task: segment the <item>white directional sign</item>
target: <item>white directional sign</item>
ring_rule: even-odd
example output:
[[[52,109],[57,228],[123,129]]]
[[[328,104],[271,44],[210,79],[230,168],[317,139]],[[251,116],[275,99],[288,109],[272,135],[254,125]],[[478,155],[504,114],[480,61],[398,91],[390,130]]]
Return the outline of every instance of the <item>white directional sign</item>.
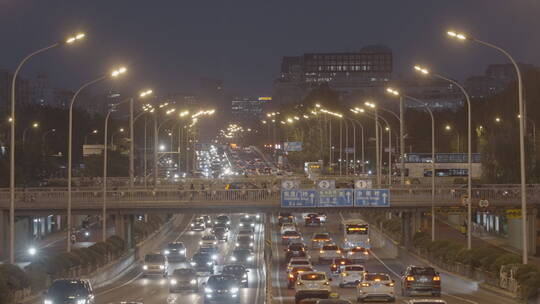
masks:
[[[489,201],[486,199],[482,199],[484,200],[480,200],[478,204],[480,206],[478,207],[482,207],[484,208],[489,206]]]
[[[300,188],[299,187],[299,181],[297,180],[283,180],[281,185],[282,189],[287,190],[291,190]]]
[[[319,190],[320,189],[326,190],[331,189],[335,189],[335,180],[320,180],[318,183]]]
[[[371,189],[372,187],[372,180],[356,180],[355,183],[355,189]]]

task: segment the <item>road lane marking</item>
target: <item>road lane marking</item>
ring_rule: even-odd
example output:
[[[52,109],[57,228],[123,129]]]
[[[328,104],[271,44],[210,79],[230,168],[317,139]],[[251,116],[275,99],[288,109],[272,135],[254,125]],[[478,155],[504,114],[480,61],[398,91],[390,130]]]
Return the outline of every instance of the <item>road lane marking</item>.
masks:
[[[278,298],[280,303],[283,304],[283,296],[281,292],[281,283],[279,278],[280,272],[279,274],[280,266],[280,252],[278,247],[277,246],[277,239],[276,235],[275,230],[272,230],[271,235],[272,235],[273,245],[275,245],[271,247],[276,248],[276,254],[277,260],[275,273],[276,275],[276,279],[278,290]],[[274,227],[274,218],[272,215],[272,219],[271,226]],[[273,289],[272,292],[273,294]]]

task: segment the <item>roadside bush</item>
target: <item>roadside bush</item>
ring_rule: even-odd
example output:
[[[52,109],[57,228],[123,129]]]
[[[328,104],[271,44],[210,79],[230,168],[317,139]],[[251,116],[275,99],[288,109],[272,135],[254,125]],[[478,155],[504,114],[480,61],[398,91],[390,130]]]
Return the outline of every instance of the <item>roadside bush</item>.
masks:
[[[8,304],[12,303],[13,297],[13,290],[11,290],[8,286],[8,284],[6,278],[2,276],[0,276],[0,304]]]
[[[518,264],[521,263],[521,257],[515,254],[509,253],[500,256],[496,259],[490,267],[490,271],[495,272],[499,272],[501,267],[504,265]]]
[[[28,277],[24,272],[24,271],[17,266],[12,264],[2,264],[0,267],[0,277],[5,277],[8,288],[12,290],[19,290],[30,287],[30,281]]]

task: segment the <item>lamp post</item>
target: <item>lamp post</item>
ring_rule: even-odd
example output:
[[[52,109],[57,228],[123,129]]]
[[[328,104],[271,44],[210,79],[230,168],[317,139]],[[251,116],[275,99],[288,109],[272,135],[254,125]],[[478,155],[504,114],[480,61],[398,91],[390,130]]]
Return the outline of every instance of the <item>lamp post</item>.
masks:
[[[118,128],[120,129],[116,132],[112,134],[111,139],[111,148],[114,149],[114,136],[118,134],[123,134],[125,130],[124,128]]]
[[[37,129],[38,127],[39,129],[39,123],[37,122],[33,122],[31,125],[24,129],[22,137],[23,144],[23,148],[25,144],[27,131],[31,128]]]
[[[472,247],[472,191],[472,133],[471,120],[472,122],[471,104],[469,95],[463,86],[456,81],[441,75],[435,73],[431,73],[428,69],[418,66],[414,66],[414,69],[424,75],[431,75],[436,78],[442,79],[451,83],[458,87],[465,97],[466,99],[468,110],[468,117],[467,115],[468,125],[467,138],[468,144],[468,180],[467,203],[468,207],[467,218],[467,247],[469,251]]]
[[[400,103],[402,103],[404,97],[411,100],[416,102],[422,106],[426,110],[430,116],[431,120],[431,158],[432,156],[431,168],[432,172],[431,173],[431,231],[432,241],[435,241],[435,166],[435,160],[436,162],[435,153],[435,121],[434,116],[432,111],[425,103],[420,100],[410,96],[401,94],[396,90],[388,87],[387,91],[391,94],[400,97]]]
[[[77,97],[83,89],[93,84],[97,83],[106,79],[110,77],[114,78],[126,72],[128,70],[124,67],[122,67],[116,70],[115,70],[109,75],[104,75],[100,77],[86,83],[81,86],[75,93],[71,100],[69,109],[68,144],[68,177],[67,181],[68,185],[67,222],[67,252],[71,252],[71,216],[72,194],[72,156],[73,114],[73,107]]]
[[[388,158],[388,185],[391,186],[391,163],[392,165],[391,156],[392,146],[391,141],[392,143],[391,131],[391,127],[388,121],[383,117],[379,115],[374,117],[379,118],[384,121],[384,122],[387,126],[388,127],[384,129],[388,131],[388,140],[389,142],[388,147],[389,151]],[[375,109],[379,108],[373,103],[368,102],[364,104],[371,108]],[[381,153],[381,157],[382,155],[382,139],[381,142],[381,149],[379,153]],[[380,171],[382,167],[382,162],[379,166]],[[379,124],[382,133],[382,126]],[[381,163],[382,161],[382,157],[381,158]]]
[[[447,31],[448,36],[461,41],[472,41],[491,48],[497,50],[508,58],[516,70],[518,85],[519,120],[520,152],[520,169],[521,191],[522,226],[522,240],[523,254],[522,258],[523,264],[528,264],[528,234],[526,220],[527,216],[526,185],[525,149],[525,136],[526,128],[525,119],[521,119],[522,116],[526,118],[525,111],[525,106],[523,98],[523,84],[521,72],[519,66],[512,56],[507,51],[500,47],[495,45],[461,33],[459,33],[452,31]]]
[[[96,129],[93,130],[89,133],[85,135],[84,142],[85,146],[87,143],[88,136],[98,134],[99,131]]]
[[[14,243],[15,231],[15,176],[15,122],[16,114],[15,116],[16,84],[17,77],[24,64],[32,57],[54,48],[58,46],[71,44],[86,37],[84,33],[80,33],[68,38],[64,41],[59,41],[31,53],[21,60],[14,73],[12,78],[11,89],[11,114],[10,118],[12,122],[10,130],[10,204],[10,220],[9,218],[10,226],[9,257],[10,263],[14,263],[15,261]]]
[[[460,135],[458,131],[456,129],[455,131],[457,132],[455,132],[457,136],[457,153],[460,153]],[[453,130],[452,126],[447,124],[444,129],[445,131],[450,132]]]
[[[378,118],[378,113],[376,105],[374,103],[366,102],[365,105],[373,109],[375,120],[375,127],[376,147],[376,173],[377,185],[380,186],[381,184],[381,173],[380,162],[379,139]]]
[[[45,146],[46,148],[45,142],[46,144],[46,138],[48,134],[56,132],[56,128],[55,130],[54,128],[49,130],[45,132],[44,132],[41,138],[42,148],[42,154],[45,155],[46,155]]]

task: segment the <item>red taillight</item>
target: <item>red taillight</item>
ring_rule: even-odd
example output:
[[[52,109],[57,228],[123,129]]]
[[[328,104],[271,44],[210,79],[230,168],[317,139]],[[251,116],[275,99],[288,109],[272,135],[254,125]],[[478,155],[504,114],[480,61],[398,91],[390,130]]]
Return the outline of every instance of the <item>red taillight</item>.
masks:
[[[390,287],[392,287],[396,284],[394,282],[390,282],[390,283],[385,284]]]
[[[434,276],[433,279],[433,281],[440,281],[441,280],[440,276]]]
[[[293,274],[289,274],[289,278],[294,278],[294,275]]]
[[[406,282],[407,281],[411,282],[416,280],[415,279],[413,276],[407,276],[406,278]]]
[[[362,285],[360,286],[365,287],[369,287],[370,285],[370,283],[367,283],[365,282],[360,284]]]

